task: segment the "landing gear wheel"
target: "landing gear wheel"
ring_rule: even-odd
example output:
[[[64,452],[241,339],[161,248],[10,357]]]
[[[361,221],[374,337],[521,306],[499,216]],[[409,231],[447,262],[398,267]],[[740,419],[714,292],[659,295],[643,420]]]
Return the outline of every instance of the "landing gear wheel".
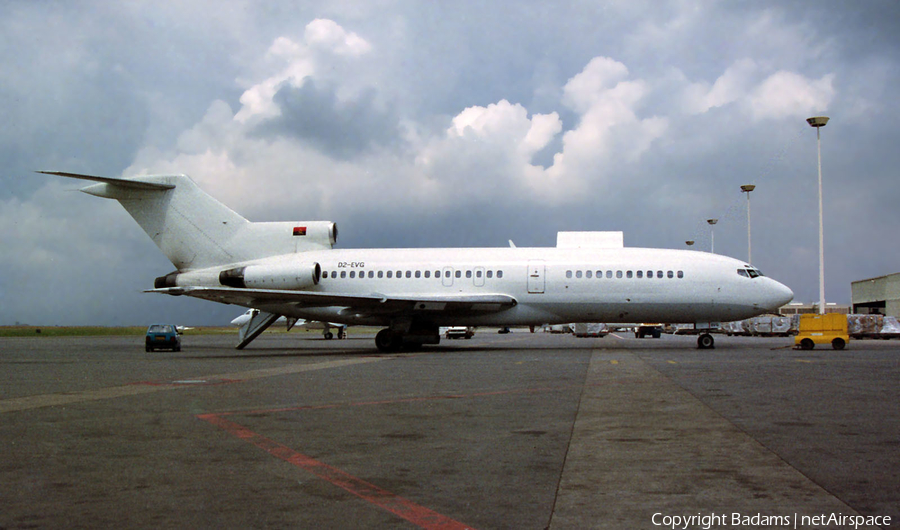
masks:
[[[699,336],[697,343],[699,349],[714,349],[714,338],[709,333],[704,333]]]
[[[333,334],[329,331],[327,332],[325,332],[324,335],[325,340],[332,340],[333,338]]]
[[[394,333],[389,329],[385,328],[377,333],[375,339],[376,346],[381,352],[389,353],[398,351],[402,345],[402,336]]]

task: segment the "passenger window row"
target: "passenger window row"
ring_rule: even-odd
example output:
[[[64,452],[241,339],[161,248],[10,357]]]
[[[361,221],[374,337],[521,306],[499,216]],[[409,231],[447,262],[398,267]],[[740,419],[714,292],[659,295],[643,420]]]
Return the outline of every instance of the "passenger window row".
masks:
[[[655,271],[651,270],[639,270],[635,271],[629,270],[624,271],[622,270],[598,270],[594,271],[590,270],[585,271],[579,270],[566,270],[566,279],[574,278],[579,279],[584,278],[589,279],[594,278],[598,279],[605,278],[663,278],[684,278],[684,271],[675,271],[670,270],[666,271],[659,270]]]
[[[464,276],[469,279],[473,278],[480,279],[485,278],[490,279],[494,278],[503,279],[503,270],[486,270],[481,269],[469,270],[447,270],[424,270],[395,270],[377,270],[360,271],[352,270],[348,271],[344,270],[340,271],[323,271],[322,276],[323,279],[331,278],[334,279],[339,278],[362,279],[367,278],[371,279],[392,278],[434,278],[438,279],[442,278],[455,278],[459,279]]]

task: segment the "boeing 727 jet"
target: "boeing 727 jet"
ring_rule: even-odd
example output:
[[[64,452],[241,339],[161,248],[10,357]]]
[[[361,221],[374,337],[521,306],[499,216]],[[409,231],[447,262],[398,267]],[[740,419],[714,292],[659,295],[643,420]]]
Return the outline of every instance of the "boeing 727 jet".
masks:
[[[338,234],[335,223],[324,221],[250,222],[204,192],[186,175],[141,176],[125,179],[56,172],[42,173],[97,182],[80,190],[90,195],[118,200],[170,260],[176,270],[158,278],[150,292],[191,297],[257,309],[238,347],[242,348],[281,316],[317,321],[384,327],[374,338],[378,350],[389,352],[412,346],[439,343],[439,326],[523,326],[577,322],[636,322],[697,323],[741,320],[777,309],[794,298],[792,291],[748,264],[724,256],[696,251],[624,247],[621,232],[559,232],[556,247],[538,248],[333,249]],[[698,337],[699,348],[713,348],[713,337],[706,332]]]

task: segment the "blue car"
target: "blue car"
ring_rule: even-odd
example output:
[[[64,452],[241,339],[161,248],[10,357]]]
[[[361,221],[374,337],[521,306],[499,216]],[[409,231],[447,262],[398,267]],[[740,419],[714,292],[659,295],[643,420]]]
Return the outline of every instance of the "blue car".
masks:
[[[170,349],[176,352],[181,351],[181,338],[177,330],[176,326],[165,324],[152,324],[147,331],[145,341],[145,350],[148,352],[158,349]]]

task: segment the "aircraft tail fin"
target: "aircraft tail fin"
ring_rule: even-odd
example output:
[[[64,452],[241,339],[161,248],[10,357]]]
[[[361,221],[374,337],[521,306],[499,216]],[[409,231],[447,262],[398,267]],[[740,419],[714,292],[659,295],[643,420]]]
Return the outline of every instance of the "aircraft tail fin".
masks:
[[[91,195],[118,200],[127,211],[175,266],[180,270],[200,268],[239,261],[230,249],[228,243],[249,221],[222,204],[204,192],[186,175],[163,175],[143,176],[126,179],[95,176],[61,172],[40,171],[42,173],[98,182],[80,190]]]
[[[247,261],[276,255],[323,248],[331,248],[336,237],[336,228],[332,222],[300,222],[252,223],[203,191],[187,175],[162,175],[142,176],[125,179],[49,171],[38,171],[42,173],[97,182],[80,190],[90,195],[118,200],[179,271],[198,269]]]

